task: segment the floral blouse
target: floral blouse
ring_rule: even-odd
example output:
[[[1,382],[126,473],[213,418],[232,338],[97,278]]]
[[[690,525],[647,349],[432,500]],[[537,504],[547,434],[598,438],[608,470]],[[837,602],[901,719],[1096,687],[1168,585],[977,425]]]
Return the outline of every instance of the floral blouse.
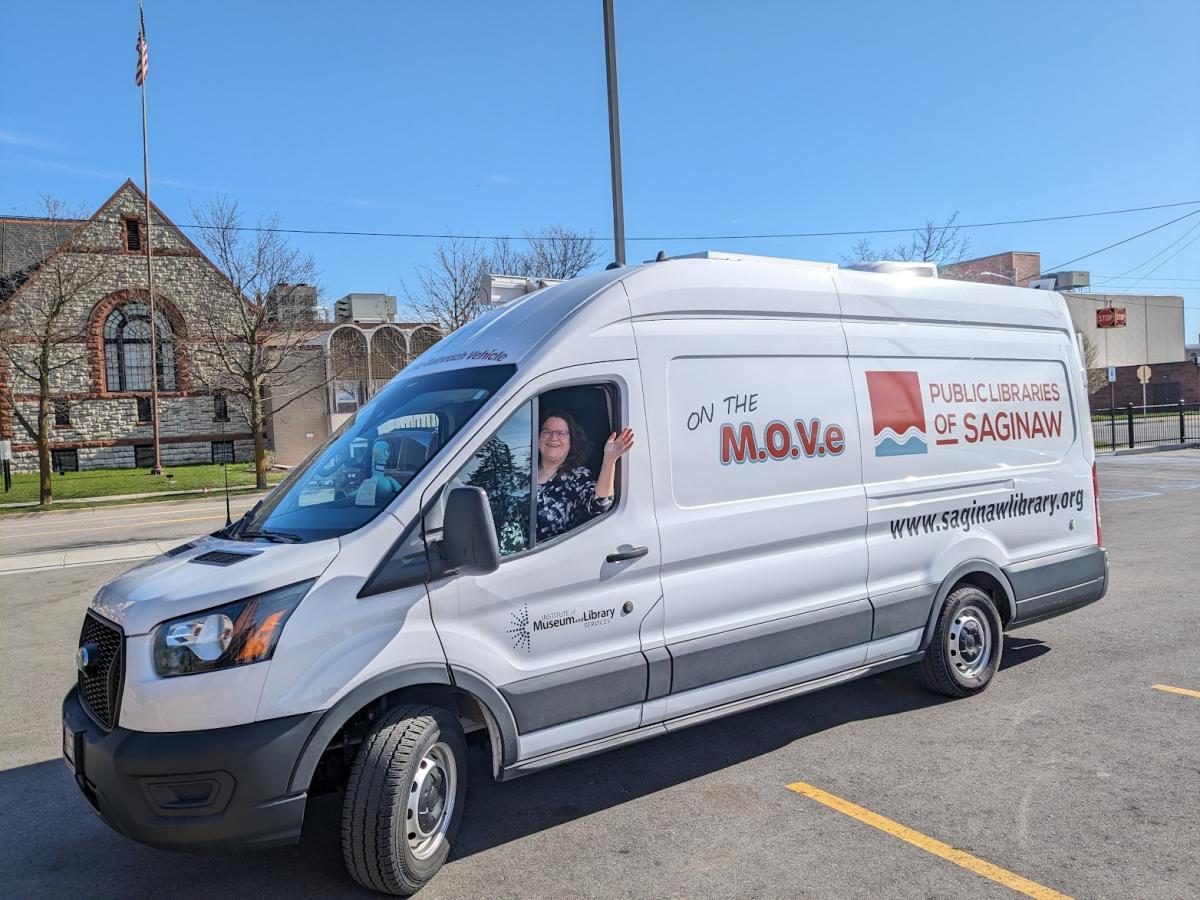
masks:
[[[607,511],[613,505],[613,497],[602,498],[596,497],[596,483],[588,469],[581,466],[570,470],[559,469],[547,482],[538,485],[537,498],[537,540],[544,541],[564,533]]]

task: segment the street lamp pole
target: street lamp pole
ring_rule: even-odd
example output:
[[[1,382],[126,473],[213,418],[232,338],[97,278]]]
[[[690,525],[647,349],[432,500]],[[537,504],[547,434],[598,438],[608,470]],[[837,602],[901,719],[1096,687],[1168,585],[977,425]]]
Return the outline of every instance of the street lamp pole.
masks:
[[[625,248],[621,167],[618,96],[615,33],[613,11],[613,0],[603,0],[608,101],[614,232],[614,257],[617,264],[625,265]]]

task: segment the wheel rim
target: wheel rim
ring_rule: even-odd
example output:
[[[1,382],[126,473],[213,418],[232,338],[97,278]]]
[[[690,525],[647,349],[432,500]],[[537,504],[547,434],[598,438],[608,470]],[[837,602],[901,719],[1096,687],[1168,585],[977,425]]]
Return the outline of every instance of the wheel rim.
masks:
[[[443,842],[453,816],[457,782],[454,754],[446,743],[438,742],[428,750],[417,765],[406,803],[406,833],[410,851],[417,859],[426,859],[438,850]]]
[[[965,607],[956,615],[948,636],[948,654],[954,671],[962,678],[979,678],[989,667],[993,656],[994,640],[990,619],[980,608],[972,605]]]

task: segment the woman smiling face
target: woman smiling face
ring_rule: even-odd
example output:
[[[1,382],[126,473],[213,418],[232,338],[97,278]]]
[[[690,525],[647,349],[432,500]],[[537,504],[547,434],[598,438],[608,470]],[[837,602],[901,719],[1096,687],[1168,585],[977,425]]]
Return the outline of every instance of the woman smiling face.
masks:
[[[566,459],[570,451],[570,430],[567,422],[562,418],[555,416],[549,416],[542,424],[539,440],[539,448],[542,464],[549,468],[558,468]]]

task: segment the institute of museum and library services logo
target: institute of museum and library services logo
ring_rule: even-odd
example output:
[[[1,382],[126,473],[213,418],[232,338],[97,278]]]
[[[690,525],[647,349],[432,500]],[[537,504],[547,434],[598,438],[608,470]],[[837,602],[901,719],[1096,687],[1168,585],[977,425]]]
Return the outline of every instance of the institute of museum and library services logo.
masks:
[[[894,456],[928,453],[925,416],[918,373],[914,371],[866,371],[866,378],[872,410],[875,456]]]

